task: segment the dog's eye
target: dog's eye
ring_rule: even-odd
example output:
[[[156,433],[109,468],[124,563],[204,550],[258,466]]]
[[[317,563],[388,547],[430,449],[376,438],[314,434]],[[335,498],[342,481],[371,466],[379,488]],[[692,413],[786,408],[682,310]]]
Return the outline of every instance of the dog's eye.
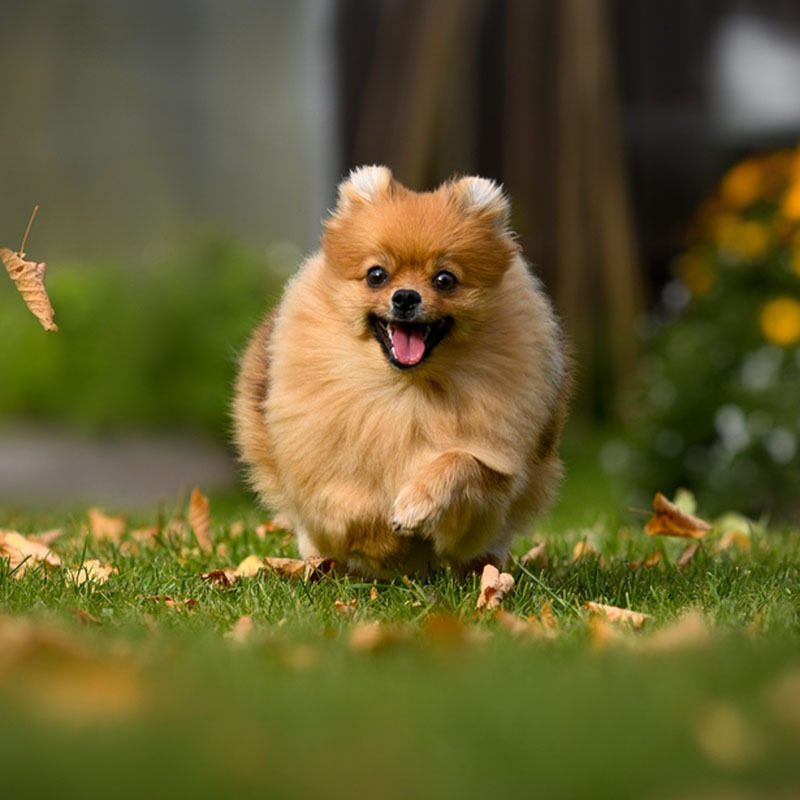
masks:
[[[377,288],[384,285],[389,280],[389,274],[382,266],[373,266],[368,271],[366,277],[366,281],[369,286],[373,288]]]
[[[445,270],[442,270],[435,275],[433,279],[433,284],[436,289],[443,291],[451,290],[456,284],[457,280],[453,274]]]

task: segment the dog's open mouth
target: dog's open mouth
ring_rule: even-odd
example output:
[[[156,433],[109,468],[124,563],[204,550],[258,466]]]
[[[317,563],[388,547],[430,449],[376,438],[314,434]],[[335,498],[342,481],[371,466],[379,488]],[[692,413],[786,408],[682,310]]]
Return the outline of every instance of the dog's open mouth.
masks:
[[[419,323],[383,319],[374,314],[370,314],[368,319],[374,336],[381,345],[387,358],[392,365],[400,369],[410,369],[418,365],[428,357],[433,350],[442,340],[452,327],[454,320],[450,317],[442,317],[429,322]]]

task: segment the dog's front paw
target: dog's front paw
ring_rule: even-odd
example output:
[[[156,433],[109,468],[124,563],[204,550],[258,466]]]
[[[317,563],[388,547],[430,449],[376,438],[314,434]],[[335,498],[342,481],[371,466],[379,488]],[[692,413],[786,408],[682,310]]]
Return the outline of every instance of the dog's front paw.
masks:
[[[429,536],[441,516],[442,509],[427,490],[411,483],[401,489],[394,502],[390,520],[390,525],[393,531],[401,535],[416,535]]]

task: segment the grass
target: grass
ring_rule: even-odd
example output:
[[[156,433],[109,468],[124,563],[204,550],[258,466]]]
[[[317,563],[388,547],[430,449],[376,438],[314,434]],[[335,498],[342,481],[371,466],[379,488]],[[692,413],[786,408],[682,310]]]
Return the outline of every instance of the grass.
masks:
[[[152,546],[99,542],[81,534],[82,516],[69,519],[57,549],[66,566],[94,556],[120,570],[106,584],[77,586],[60,570],[28,569],[20,579],[0,568],[0,769],[6,797],[70,796],[102,789],[118,796],[250,794],[272,797],[470,797],[507,796],[634,798],[795,797],[800,789],[800,533],[789,530],[753,530],[751,549],[716,550],[716,530],[685,569],[675,566],[684,542],[652,540],[641,531],[644,519],[609,504],[605,511],[580,504],[580,483],[571,482],[561,507],[538,527],[547,532],[549,563],[541,570],[510,565],[517,585],[503,607],[524,618],[550,606],[559,626],[555,638],[513,636],[491,615],[474,614],[479,582],[442,573],[425,580],[399,577],[377,585],[336,575],[311,583],[267,576],[241,580],[229,589],[199,579],[199,573],[240,562],[246,555],[293,555],[293,544],[279,531],[259,539],[254,530],[262,519],[249,503],[212,501],[213,535],[224,554],[202,554],[188,535],[163,536]],[[594,629],[583,604],[590,599],[651,614],[644,628],[605,643],[606,628]],[[689,609],[701,611],[711,633],[697,644],[653,653],[646,644]],[[372,653],[351,647],[354,627],[374,620],[395,632],[396,640]],[[58,520],[0,512],[0,527],[32,532]],[[241,615],[252,615],[255,631],[240,645],[224,637]],[[575,561],[572,551],[577,541],[590,541],[598,553]],[[654,568],[630,568],[658,548],[665,556]],[[333,604],[355,600],[356,615],[344,618]],[[231,525],[242,519],[245,531],[231,537]],[[175,606],[151,599],[156,595],[173,597]],[[531,543],[519,541],[516,556]]]

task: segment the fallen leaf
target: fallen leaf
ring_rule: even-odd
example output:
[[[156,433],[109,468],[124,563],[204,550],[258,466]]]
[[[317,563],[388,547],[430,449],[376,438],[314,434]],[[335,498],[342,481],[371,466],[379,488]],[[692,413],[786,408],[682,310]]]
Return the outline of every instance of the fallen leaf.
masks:
[[[126,520],[124,516],[120,515],[115,516],[107,515],[98,508],[89,508],[87,514],[89,524],[89,528],[93,536],[99,541],[106,540],[118,543],[125,532],[126,524]]]
[[[661,535],[688,538],[701,538],[713,527],[707,522],[683,511],[665,497],[662,493],[658,492],[655,496],[653,504],[654,514],[645,526],[645,532],[649,535]]]
[[[203,580],[210,583],[215,583],[226,588],[232,587],[238,579],[234,569],[228,568],[224,569],[219,569],[200,574],[199,577]]]
[[[524,566],[531,566],[539,569],[543,569],[547,566],[548,560],[546,549],[547,547],[547,542],[542,542],[534,546],[523,555],[520,559],[520,563]]]
[[[225,559],[228,557],[228,547],[227,543],[223,542],[217,544],[214,550],[215,555],[220,558]]]
[[[545,631],[554,632],[558,629],[558,621],[550,606],[549,602],[545,601],[542,606],[540,613],[537,619]]]
[[[159,533],[159,527],[156,525],[152,525],[134,530],[130,533],[131,538],[138,542],[147,546],[151,546],[155,544]]]
[[[3,262],[9,276],[16,286],[28,308],[40,322],[46,331],[58,331],[58,327],[53,320],[54,312],[44,285],[46,266],[45,262],[39,263],[26,260],[24,252],[16,252],[2,246],[0,250],[0,258]]]
[[[62,536],[64,532],[64,528],[56,528],[34,534],[28,536],[29,540],[37,542],[48,547],[56,540]]]
[[[597,555],[598,552],[595,546],[587,540],[582,540],[577,542],[572,551],[572,560],[576,561],[589,556]]]
[[[530,619],[526,619],[518,615],[498,607],[495,611],[495,617],[502,627],[509,633],[514,636],[528,636],[535,637],[542,634],[541,626],[535,621]]]
[[[356,612],[357,600],[354,598],[346,602],[338,600],[334,602],[334,608],[340,615],[346,618],[352,617]]]
[[[229,530],[229,534],[231,539],[237,538],[243,534],[245,530],[245,525],[243,521],[238,520],[231,523]]]
[[[647,568],[651,568],[658,564],[662,559],[663,553],[660,549],[646,556],[646,560],[631,562],[630,569],[635,570],[642,567]]]
[[[150,595],[145,598],[145,600],[158,603],[163,603],[165,606],[179,610],[185,608],[190,610],[196,607],[198,601],[194,598],[186,598],[184,601],[176,600],[170,595]]]
[[[735,530],[727,530],[722,536],[716,546],[717,551],[722,551],[734,546],[743,550],[751,550],[751,540],[750,536],[739,531]]]
[[[72,613],[76,620],[81,623],[86,624],[99,625],[101,624],[101,620],[83,609],[77,608],[73,608]]]
[[[592,643],[597,649],[603,649],[613,645],[627,643],[627,638],[605,615],[597,614],[593,614],[589,620],[589,636]]]
[[[678,560],[676,565],[678,570],[682,570],[685,569],[694,557],[700,546],[699,543],[693,543],[685,548]]]
[[[379,594],[378,589],[376,585],[373,585],[370,590],[370,594],[369,596],[371,601],[373,601],[377,599]]]
[[[618,623],[626,623],[630,624],[635,628],[641,628],[650,616],[650,615],[643,613],[608,605],[587,601],[584,605],[592,614],[603,615],[611,622]]]
[[[236,577],[253,577],[257,576],[259,572],[265,568],[265,562],[261,557],[250,554],[235,568],[234,573]]]
[[[408,635],[401,629],[376,622],[358,622],[351,631],[349,638],[349,647],[355,651],[362,653],[370,653],[390,648],[408,640]]]
[[[103,565],[98,559],[86,559],[77,567],[68,571],[67,576],[75,585],[80,586],[88,581],[94,584],[99,585],[105,584],[113,574],[119,574],[118,569],[108,564]]]
[[[476,609],[492,610],[498,607],[504,598],[513,590],[515,583],[513,576],[508,573],[500,573],[496,567],[490,564],[486,564],[483,569],[480,584],[480,593],[476,605]]]
[[[224,638],[228,639],[238,644],[240,644],[247,640],[251,635],[254,627],[252,616],[248,615],[243,615],[239,617],[231,630],[224,634]]]
[[[639,641],[638,646],[645,652],[661,653],[701,647],[710,641],[710,628],[704,616],[699,611],[687,611],[677,621],[656,631],[646,638]]]
[[[188,516],[190,525],[195,535],[198,544],[201,549],[208,553],[212,552],[213,546],[210,531],[210,520],[209,501],[207,497],[200,492],[199,488],[195,486],[192,492],[190,499]]]
[[[62,564],[60,558],[45,545],[29,539],[14,531],[0,531],[0,556],[8,558],[11,570],[15,570],[14,577],[18,579],[22,577],[27,567],[42,563],[49,567],[58,567]]]
[[[270,520],[264,523],[259,525],[255,528],[255,532],[258,538],[262,541],[266,539],[267,534],[272,533],[278,529]]]

